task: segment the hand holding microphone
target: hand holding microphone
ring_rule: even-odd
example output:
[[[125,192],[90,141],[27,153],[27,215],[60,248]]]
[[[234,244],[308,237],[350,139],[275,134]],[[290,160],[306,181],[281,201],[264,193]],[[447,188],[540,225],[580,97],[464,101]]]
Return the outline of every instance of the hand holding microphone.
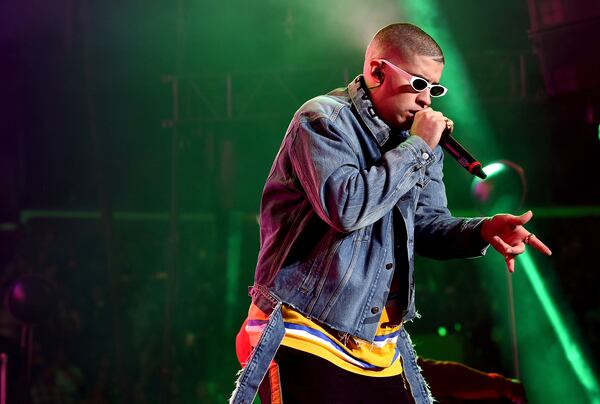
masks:
[[[439,143],[442,148],[449,154],[456,159],[459,164],[472,174],[484,180],[487,176],[483,170],[480,162],[476,159],[459,143],[451,135],[453,128],[453,121],[446,117],[441,113],[428,107],[416,113],[410,132],[412,134],[420,137],[433,149]]]
[[[421,137],[429,146],[433,150],[439,142],[443,132],[447,127],[447,123],[448,119],[441,112],[436,111],[429,107],[427,107],[415,113],[413,122],[409,134]]]

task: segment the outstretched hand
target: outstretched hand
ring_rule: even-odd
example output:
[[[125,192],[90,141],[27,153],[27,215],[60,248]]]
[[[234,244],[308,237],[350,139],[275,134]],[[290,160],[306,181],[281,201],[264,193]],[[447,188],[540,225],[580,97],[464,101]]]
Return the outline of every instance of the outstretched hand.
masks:
[[[509,272],[514,272],[515,263],[514,261],[516,256],[524,252],[526,244],[536,249],[546,255],[552,255],[551,250],[538,238],[527,230],[524,226],[533,216],[533,212],[529,211],[519,216],[507,214],[498,214],[484,221],[481,230],[481,235],[483,239],[492,245],[492,247],[504,256]]]

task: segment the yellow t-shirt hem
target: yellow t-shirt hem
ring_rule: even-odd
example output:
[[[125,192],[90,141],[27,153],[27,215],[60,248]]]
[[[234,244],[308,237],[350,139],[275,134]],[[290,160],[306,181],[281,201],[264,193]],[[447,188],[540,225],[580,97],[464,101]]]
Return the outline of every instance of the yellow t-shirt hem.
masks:
[[[402,367],[399,355],[392,365],[388,367],[375,370],[361,369],[336,355],[330,350],[313,341],[308,341],[295,338],[289,335],[286,335],[281,344],[290,348],[296,349],[309,354],[315,355],[326,360],[335,365],[347,371],[357,374],[372,377],[390,377],[402,374]]]

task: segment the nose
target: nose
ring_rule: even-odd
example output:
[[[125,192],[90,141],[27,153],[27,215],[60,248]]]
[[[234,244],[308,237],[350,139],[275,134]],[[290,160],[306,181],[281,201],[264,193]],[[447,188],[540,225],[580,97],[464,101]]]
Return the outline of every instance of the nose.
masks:
[[[417,97],[416,100],[417,104],[423,108],[427,107],[431,105],[431,98],[430,94],[429,89],[425,89],[425,91],[420,92]]]

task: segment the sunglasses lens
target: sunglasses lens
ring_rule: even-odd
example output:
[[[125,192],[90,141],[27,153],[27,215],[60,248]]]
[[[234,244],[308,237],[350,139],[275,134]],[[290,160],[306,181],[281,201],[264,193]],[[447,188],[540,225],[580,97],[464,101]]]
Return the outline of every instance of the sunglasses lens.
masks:
[[[411,83],[413,88],[417,91],[420,91],[418,92],[425,90],[428,86],[428,82],[425,80],[421,78],[415,77],[412,81]]]
[[[446,90],[443,86],[438,85],[434,85],[430,88],[430,92],[431,96],[436,97],[437,97],[441,96],[445,94]]]

